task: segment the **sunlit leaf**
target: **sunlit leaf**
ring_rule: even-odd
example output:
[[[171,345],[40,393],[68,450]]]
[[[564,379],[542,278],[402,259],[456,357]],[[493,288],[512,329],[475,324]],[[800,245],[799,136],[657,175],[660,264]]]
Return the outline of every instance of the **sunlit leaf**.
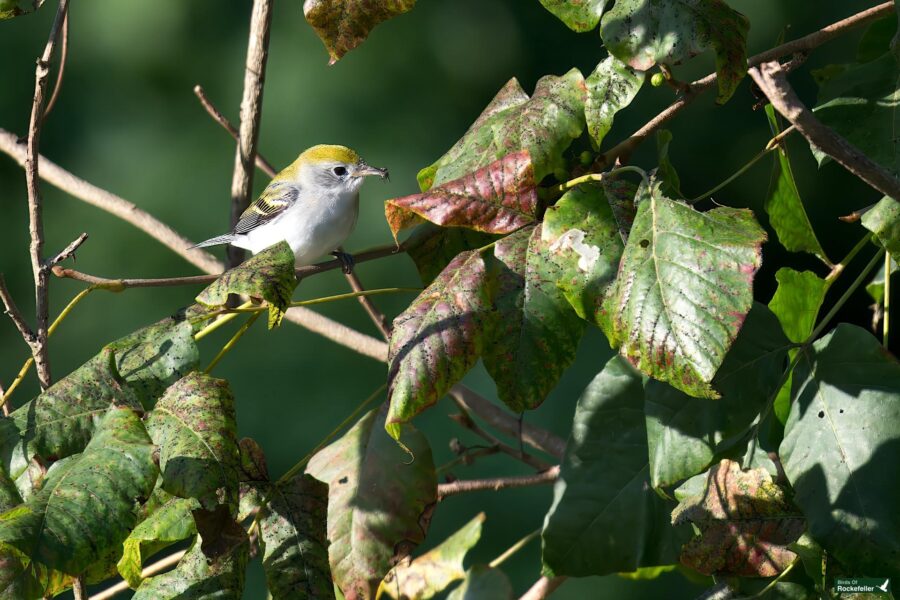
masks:
[[[586,78],[585,83],[587,90],[585,105],[586,124],[591,137],[598,147],[611,128],[616,113],[629,105],[642,86],[645,76],[642,71],[636,71],[611,55],[598,64],[594,71]]]
[[[437,185],[422,193],[389,200],[385,203],[385,215],[395,239],[400,230],[428,221],[438,225],[450,227],[464,227],[488,233],[504,234],[514,231],[534,221],[538,200],[533,168],[528,151],[510,154],[476,171],[469,173],[458,179]]]
[[[10,19],[17,16],[28,14],[37,10],[42,5],[42,0],[0,0],[0,20],[6,19]]]
[[[645,187],[638,194],[638,211],[627,242],[615,284],[611,287],[600,318],[611,344],[642,371],[693,396],[714,397],[719,396],[709,385],[737,334],[751,306],[753,277],[761,262],[761,245],[766,237],[749,210],[720,207],[701,214],[686,204],[665,198],[656,187]]]
[[[615,355],[586,388],[578,402],[572,428],[559,478],[555,485],[553,503],[546,517],[543,532],[543,573],[548,576],[568,575],[573,576],[601,575],[634,570],[641,567],[673,564],[677,555],[680,537],[685,536],[671,527],[668,516],[671,509],[650,487],[649,480],[647,438],[644,426],[642,378],[624,359]]]
[[[475,565],[466,572],[466,578],[461,585],[453,590],[448,596],[446,600],[512,600],[513,596],[512,586],[505,574],[498,569],[483,565]]]
[[[135,505],[150,495],[159,472],[152,459],[153,446],[138,416],[129,407],[109,410],[100,422],[94,435],[82,454],[49,471],[41,489],[24,503],[0,516],[0,541],[11,545],[48,567],[71,573],[79,573],[122,542],[137,521]]]
[[[894,256],[900,257],[900,200],[885,197],[862,216],[862,225],[872,231],[880,244]]]
[[[432,506],[436,501],[436,475],[430,447],[425,437],[410,425],[404,427],[401,441],[415,457],[411,462],[407,453],[384,432],[384,409],[370,412],[342,437],[315,455],[306,467],[308,473],[329,485],[328,516],[328,551],[332,574],[347,600],[371,600],[380,582],[396,562],[404,558],[424,539]]]
[[[423,284],[427,286],[436,278],[449,262],[462,252],[479,248],[486,245],[495,240],[497,236],[459,227],[442,228],[429,223],[424,223],[417,227],[413,231],[403,244],[407,254],[414,262]]]
[[[490,299],[485,278],[485,263],[477,250],[458,255],[413,303],[395,319],[389,346],[389,372],[388,376],[390,405],[387,422],[388,430],[395,439],[399,436],[400,425],[437,401],[474,366],[481,353],[486,317],[490,309]]]
[[[411,10],[415,6],[416,0],[305,0],[303,7],[304,15],[324,44],[330,56],[330,64],[333,64],[348,52],[363,43],[373,28],[382,22]]]
[[[279,325],[298,283],[295,273],[295,260],[294,255],[288,244],[282,241],[253,256],[238,266],[224,273],[196,297],[198,303],[211,307],[219,307],[225,304],[230,294],[240,294],[265,300],[269,306],[269,329]]]
[[[408,563],[402,563],[394,567],[379,587],[386,596],[399,600],[406,599],[427,600],[439,593],[452,583],[466,577],[463,561],[467,552],[477,543],[481,535],[482,525],[485,519],[484,513],[480,513],[460,529],[433,549]]]
[[[671,515],[674,524],[690,522],[699,529],[699,535],[690,540],[683,548],[680,557],[681,563],[705,575],[734,575],[746,577],[772,577],[777,575],[793,562],[797,555],[786,547],[797,540],[806,527],[803,516],[789,501],[783,489],[772,481],[772,477],[763,469],[742,470],[739,463],[727,459],[711,467],[704,493],[683,500]]]
[[[510,80],[491,102],[462,138],[443,156],[430,166],[419,172],[418,179],[422,190],[457,179],[486,166],[509,154],[521,151],[528,151],[533,164],[534,180],[538,182],[562,164],[562,152],[584,131],[585,80],[576,68],[562,76],[546,76],[540,79],[531,98],[523,91],[516,79]]]
[[[882,573],[886,576],[897,576],[900,571],[900,487],[893,475],[900,460],[900,367],[896,359],[885,351],[873,336],[861,328],[840,323],[834,330],[804,351],[794,372],[793,401],[779,452],[788,478],[795,492],[794,500],[807,517],[811,536],[847,567],[866,573]]]
[[[585,32],[593,30],[598,24],[608,0],[540,0],[542,5],[575,32]]]
[[[617,0],[613,8],[604,15],[601,22],[600,33],[604,43],[611,54],[636,69],[645,71],[659,63],[670,65],[678,64],[710,48],[715,51],[719,91],[717,102],[721,104],[729,99],[747,71],[746,46],[749,22],[745,16],[734,10],[721,0]]]

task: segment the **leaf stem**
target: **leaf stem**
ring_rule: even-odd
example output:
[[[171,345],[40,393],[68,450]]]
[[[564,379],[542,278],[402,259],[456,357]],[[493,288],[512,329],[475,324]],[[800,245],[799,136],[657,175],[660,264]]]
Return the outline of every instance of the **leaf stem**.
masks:
[[[211,316],[203,315],[196,320],[199,322],[216,316],[220,316],[222,317],[217,319],[199,331],[194,336],[194,340],[199,340],[205,337],[217,329],[239,316],[237,310],[246,307],[252,306],[252,302],[248,301],[234,309],[230,309],[231,312],[225,313],[217,312],[210,315]]]
[[[489,563],[489,568],[496,568],[520,550],[540,534],[541,530],[540,527],[526,535]]]
[[[846,267],[864,247],[866,247],[871,238],[871,235],[866,235],[858,241],[856,245],[852,248],[841,262],[833,266],[831,270],[824,280],[830,285],[840,276]]]
[[[883,315],[883,346],[888,349],[890,337],[890,292],[891,270],[891,263],[892,257],[890,252],[885,252],[884,275]]]
[[[204,371],[206,374],[210,374],[213,369],[222,359],[236,344],[239,340],[260,316],[263,312],[254,312],[247,320],[235,333],[232,337],[222,348],[210,363]]]
[[[624,172],[633,172],[639,174],[646,184],[648,180],[647,175],[645,171],[638,167],[630,165],[626,165],[601,173],[589,173],[570,180],[558,186],[556,190],[560,192],[564,192],[583,183],[592,182],[598,182],[615,175]]]
[[[815,340],[855,291],[864,281],[881,259],[885,251],[880,249],[853,282],[825,316],[803,344],[804,348],[809,346]]]
[[[760,591],[746,598],[745,600],[751,600],[763,597],[768,592],[783,578],[790,572],[799,561],[799,557],[797,557],[780,573]]]

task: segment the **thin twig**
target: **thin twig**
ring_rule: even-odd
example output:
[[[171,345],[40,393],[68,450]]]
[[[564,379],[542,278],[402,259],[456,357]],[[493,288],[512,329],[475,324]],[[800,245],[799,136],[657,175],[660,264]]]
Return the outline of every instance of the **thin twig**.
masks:
[[[504,552],[489,563],[489,568],[497,568],[509,558],[514,555],[531,541],[540,535],[542,529],[538,529],[531,532],[519,540]]]
[[[900,180],[883,167],[873,161],[849,141],[832,129],[823,124],[802,102],[792,88],[781,66],[777,61],[760,64],[758,68],[750,68],[749,74],[777,111],[796,127],[799,132],[811,143],[839,163],[846,169],[883,194],[900,200]]]
[[[361,294],[357,297],[361,305],[380,332],[385,340],[390,340],[391,326],[388,320],[382,312],[377,308],[369,297]],[[362,293],[365,289],[355,271],[344,274],[354,292]],[[354,263],[359,261],[354,256]]]
[[[6,396],[6,392],[1,382],[0,385],[0,397],[3,397],[4,399],[0,408],[4,417],[8,417],[10,415],[11,409],[8,398]]]
[[[524,487],[552,483],[559,478],[559,466],[554,466],[540,474],[512,477],[506,477],[476,480],[459,480],[449,483],[439,484],[437,496],[439,501],[449,496],[467,492],[487,490],[496,491],[503,489]]]
[[[262,101],[272,13],[273,0],[254,0],[252,9],[240,115],[239,138],[236,150],[231,192],[231,226],[234,227],[249,204],[252,186],[262,108]],[[227,247],[228,266],[232,267],[242,262],[245,254],[243,249],[231,245]]]
[[[4,277],[0,273],[0,297],[5,309],[5,313],[11,320],[29,347],[32,345],[36,335],[32,330],[25,320],[17,306],[8,289]]]
[[[69,14],[67,10],[64,18],[61,39],[60,58],[57,76],[51,96],[43,113],[43,120],[45,121],[55,105],[59,96],[63,82],[68,53],[69,21]]]
[[[88,600],[87,592],[85,582],[83,577],[79,576],[74,578],[72,588],[73,592],[74,600]]]
[[[548,596],[565,582],[567,578],[564,576],[549,578],[543,575],[519,600],[542,600]]]
[[[146,578],[154,575],[177,564],[186,553],[186,550],[181,550],[163,558],[156,562],[149,565],[142,570],[141,577]],[[108,600],[121,593],[130,589],[126,581],[120,581],[120,582],[98,593],[91,596],[89,600]]]
[[[46,262],[46,267],[53,269],[52,268],[59,263],[71,257],[74,260],[75,253],[78,249],[89,237],[87,233],[83,233],[60,252]]]
[[[518,449],[511,447],[477,425],[468,413],[463,405],[457,403],[463,412],[449,417],[463,427],[471,431],[488,442],[491,447],[512,457],[540,471],[548,469],[551,465]],[[456,398],[452,394],[450,398]]]

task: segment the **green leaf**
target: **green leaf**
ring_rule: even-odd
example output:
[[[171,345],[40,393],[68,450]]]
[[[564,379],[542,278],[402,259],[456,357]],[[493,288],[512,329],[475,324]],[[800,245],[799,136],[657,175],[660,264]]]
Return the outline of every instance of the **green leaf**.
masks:
[[[159,448],[159,463],[162,474],[162,488],[169,493],[184,498],[196,498],[204,509],[213,510],[219,504],[225,504],[236,510],[238,499],[238,474],[240,466],[240,457],[236,436],[234,399],[227,382],[195,371],[170,387],[146,420],[147,429],[153,441]]]
[[[578,32],[585,32],[590,31],[597,27],[608,0],[540,0],[543,6],[572,30]]]
[[[36,11],[42,4],[42,0],[0,0],[0,20],[9,19]]]
[[[14,480],[8,476],[4,469],[0,468],[0,514],[22,503],[23,499],[16,487]]]
[[[634,571],[616,573],[621,578],[636,581],[650,580],[658,578],[662,574],[673,571],[677,568],[677,565],[674,564],[670,565],[665,565],[661,566],[640,568]]]
[[[487,315],[490,310],[490,295],[485,279],[485,264],[479,252],[473,251],[458,255],[394,322],[389,347],[389,371],[388,375],[390,406],[387,421],[388,432],[396,439],[399,435],[400,425],[437,401],[473,367],[481,353]]]
[[[312,457],[306,469],[309,474],[329,485],[328,520],[329,560],[335,582],[347,597],[368,600],[375,597],[376,588],[394,564],[405,556],[424,539],[431,507],[436,501],[437,480],[430,447],[425,437],[411,426],[404,427],[401,441],[415,457],[411,462],[406,452],[384,432],[384,409],[370,411],[345,435]]]
[[[588,131],[598,148],[612,126],[615,114],[630,104],[640,89],[645,79],[645,74],[641,71],[636,71],[611,55],[598,64],[594,71],[586,78],[587,95],[585,101],[585,114]]]
[[[722,398],[714,402],[704,398],[693,398],[659,381],[649,381],[645,387],[645,410],[649,452],[651,484],[656,488],[671,485],[704,471],[718,454],[735,442],[735,438],[745,432],[775,391],[781,377],[789,344],[773,314],[764,305],[754,304],[741,331],[713,381],[713,385],[721,394]]]
[[[604,44],[611,54],[636,69],[646,71],[656,64],[676,65],[712,47],[715,52],[719,91],[717,102],[721,105],[729,99],[747,71],[746,45],[749,22],[745,16],[731,8],[721,0],[658,0],[651,2],[643,0],[618,0],[612,9],[602,17],[600,32]]]
[[[599,575],[634,570],[641,567],[672,564],[677,554],[678,543],[676,531],[669,525],[669,507],[649,486],[647,437],[644,425],[642,378],[624,359],[615,355],[586,388],[577,404],[572,430],[559,478],[555,485],[553,503],[546,517],[543,532],[543,573],[548,576],[576,576]]]
[[[684,196],[680,188],[680,178],[669,157],[669,147],[673,137],[671,131],[664,129],[659,129],[656,134],[658,166],[655,176],[658,180],[662,182],[661,191],[665,196],[676,198],[683,198]]]
[[[538,203],[536,184],[532,163],[527,151],[509,154],[482,168],[454,180],[431,187],[428,191],[385,201],[385,215],[395,240],[400,230],[428,221],[445,227],[464,227],[487,233],[503,234],[512,232],[534,221]]]
[[[493,275],[496,282],[495,311],[491,313],[488,338],[484,344],[483,359],[485,367],[496,383],[499,397],[515,413],[533,409],[540,405],[574,360],[577,347],[586,325],[575,313],[556,284],[563,275],[548,259],[550,245],[541,240],[541,228],[530,227],[503,238],[494,245],[494,253],[500,264]]]
[[[898,20],[896,16],[893,15],[873,22],[867,29],[860,40],[857,50],[856,59],[858,63],[862,63],[869,62],[878,58],[884,54],[890,47],[891,42],[898,29]]]
[[[430,223],[424,223],[417,227],[413,231],[403,244],[407,254],[414,262],[423,284],[429,286],[445,267],[458,255],[462,252],[479,248],[496,240],[497,236],[459,227],[444,228],[436,226]]]
[[[41,489],[22,505],[0,515],[0,542],[8,543],[35,560],[51,568],[77,574],[102,557],[108,550],[121,544],[137,521],[135,504],[150,495],[159,472],[152,459],[153,447],[138,416],[130,408],[117,408],[107,412],[99,424],[93,437],[81,455],[49,471]]]
[[[514,77],[504,86],[460,140],[445,154],[433,164],[419,172],[418,179],[422,190],[457,179],[486,166],[511,153],[527,150],[532,160],[535,181],[540,182],[546,175],[563,166],[562,154],[572,141],[582,134],[584,127],[585,80],[576,68],[562,76],[545,76],[538,81],[533,95],[530,99]]]
[[[864,214],[861,221],[863,226],[874,233],[879,243],[894,256],[900,257],[900,200],[896,200],[889,197],[884,197],[870,210]]]
[[[846,138],[870,158],[896,175],[900,174],[900,141],[894,133],[900,129],[900,80],[896,58],[890,53],[886,53],[877,59],[863,64],[850,65],[842,71],[821,84],[815,114],[822,122]],[[821,166],[829,157],[813,146],[813,152]]]
[[[156,551],[167,545],[188,538],[197,533],[192,513],[199,505],[195,499],[174,498],[153,512],[130,533],[123,543],[123,553],[117,565],[118,572],[132,589],[137,589],[143,580],[141,575],[143,559],[149,549]]]
[[[709,471],[706,486],[700,494],[683,499],[671,515],[673,524],[691,522],[700,532],[682,548],[680,559],[681,563],[705,575],[752,577],[772,577],[777,575],[793,562],[797,555],[786,547],[797,540],[806,528],[803,516],[789,501],[784,490],[773,482],[771,475],[763,468],[742,471],[739,463],[726,459],[715,465]]]
[[[665,198],[656,187],[645,187],[638,194],[638,211],[624,251],[617,279],[609,291],[600,320],[611,344],[642,371],[693,396],[714,398],[719,396],[709,385],[737,334],[751,306],[753,277],[761,262],[761,244],[767,238],[749,210],[720,207],[701,214],[688,205]]]
[[[222,307],[227,301],[229,294],[240,294],[265,300],[269,306],[269,329],[279,326],[298,283],[295,273],[295,257],[288,244],[282,241],[253,256],[240,265],[224,273],[197,296],[195,301],[209,307]]]
[[[467,574],[462,564],[466,554],[479,540],[486,515],[482,512],[432,550],[418,557],[408,564],[401,564],[393,568],[380,586],[379,591],[390,597],[398,600],[412,598],[419,600],[428,600],[447,588],[453,582],[465,578]]]
[[[131,600],[241,600],[244,584],[244,575],[249,556],[249,544],[243,544],[228,556],[209,562],[201,549],[201,540],[199,535],[174,570],[145,579]]]
[[[446,600],[512,600],[513,596],[512,586],[505,574],[498,569],[492,568],[486,565],[475,565],[466,572],[466,578],[461,585],[453,590],[448,596]]]
[[[878,271],[866,286],[866,289],[877,305],[883,304],[885,287],[885,267],[883,263]],[[898,269],[898,264],[897,259],[892,258],[890,262],[890,267],[891,289],[897,289],[896,287],[900,282],[896,276]],[[899,254],[897,258],[900,258]]]
[[[544,271],[555,269],[555,281],[580,318],[596,323],[596,316],[602,304],[603,296],[616,274],[627,234],[622,235],[619,222],[624,220],[628,229],[633,221],[633,202],[615,205],[620,200],[608,192],[615,182],[604,184],[588,183],[570,190],[546,211],[541,231],[541,259],[545,264]]]
[[[263,553],[263,565],[270,594],[274,600],[285,599],[316,600],[334,598],[334,589],[329,567],[326,534],[326,526],[329,486],[307,474],[299,474],[286,481],[275,483],[269,502],[261,510],[259,524],[260,537]]]
[[[769,188],[764,207],[769,216],[770,223],[782,245],[791,252],[808,252],[820,258],[828,264],[830,263],[815,234],[806,212],[796,184],[788,155],[783,144],[777,147]],[[781,132],[773,107],[767,103],[765,110],[774,136]]]
[[[787,476],[795,492],[794,499],[808,519],[810,535],[832,555],[854,572],[895,577],[900,575],[900,488],[893,474],[900,459],[900,365],[865,329],[840,323],[831,333],[818,340],[802,354],[794,373],[793,402],[779,453]]]
[[[330,56],[329,64],[333,64],[348,52],[361,44],[366,39],[373,28],[382,22],[411,10],[415,6],[416,0],[304,0],[303,9],[305,18],[315,31],[324,44]]]

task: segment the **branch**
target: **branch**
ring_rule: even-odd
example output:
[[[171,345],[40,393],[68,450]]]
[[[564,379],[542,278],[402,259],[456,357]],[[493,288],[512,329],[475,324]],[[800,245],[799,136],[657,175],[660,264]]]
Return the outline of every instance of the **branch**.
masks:
[[[749,58],[748,65],[752,67],[784,56],[807,52],[831,40],[852,28],[867,24],[894,12],[894,2],[885,2],[836,22],[808,35],[786,43]],[[628,156],[648,137],[701,94],[714,86],[717,80],[717,74],[713,73],[691,83],[684,96],[678,99],[626,139],[598,157],[591,170],[602,170],[615,162],[617,158]]]
[[[231,227],[235,226],[244,210],[248,207],[250,200],[262,107],[262,99],[271,23],[273,0],[254,0],[251,16],[250,30],[244,78],[243,97],[241,102],[239,139],[236,151],[231,193]],[[242,262],[245,253],[243,249],[231,245],[227,246],[228,266],[232,267]]]
[[[460,404],[461,413],[449,416],[451,419],[463,427],[471,431],[488,442],[491,448],[504,453],[540,471],[546,470],[552,466],[544,461],[528,454],[521,450],[511,447],[477,425],[462,405]]]
[[[781,114],[812,144],[830,156],[846,169],[883,194],[900,201],[900,181],[888,171],[870,159],[865,154],[834,130],[824,125],[799,99],[787,79],[782,67],[776,60],[750,69],[749,74],[777,111]]]
[[[163,558],[156,562],[144,568],[141,573],[141,578],[146,578],[177,564],[186,553],[186,550],[181,550]],[[130,590],[128,585],[124,580],[98,593],[91,596],[89,600],[107,600],[121,593]]]
[[[8,289],[4,277],[0,273],[0,298],[4,306],[7,317],[8,315],[27,344],[31,347],[35,340],[36,336],[23,317]]]
[[[59,263],[71,257],[74,260],[75,253],[80,246],[89,238],[87,232],[83,233],[60,252],[46,262],[46,268],[52,268]]]
[[[549,578],[543,575],[519,600],[542,600],[548,596],[565,582],[567,578],[564,576]]]
[[[69,21],[69,14],[67,10],[64,18],[61,35],[60,61],[57,76],[51,96],[43,113],[42,119],[45,121],[55,105],[60,93],[64,76],[68,53]]]
[[[391,325],[383,313],[375,306],[373,301],[367,296],[361,294],[358,298],[361,305],[380,332],[385,340],[389,340],[391,333]],[[345,277],[349,283],[354,292],[361,292],[365,290],[357,274],[352,270],[348,273],[344,273]],[[355,256],[353,262],[358,262]]]
[[[30,252],[35,290],[36,320],[36,335],[30,345],[34,356],[41,388],[46,389],[50,384],[52,379],[46,344],[49,314],[48,270],[42,259],[44,241],[43,222],[43,210],[39,176],[39,145],[46,101],[45,95],[50,63],[65,19],[69,0],[60,1],[43,54],[38,59],[35,74],[35,87],[27,139],[27,149],[25,161],[25,168],[29,215]]]
[[[559,478],[559,466],[554,466],[541,473],[533,475],[477,480],[460,480],[449,483],[439,484],[437,494],[439,502],[449,496],[467,492],[486,490],[498,491],[502,489],[525,487],[543,484],[552,483]]]

